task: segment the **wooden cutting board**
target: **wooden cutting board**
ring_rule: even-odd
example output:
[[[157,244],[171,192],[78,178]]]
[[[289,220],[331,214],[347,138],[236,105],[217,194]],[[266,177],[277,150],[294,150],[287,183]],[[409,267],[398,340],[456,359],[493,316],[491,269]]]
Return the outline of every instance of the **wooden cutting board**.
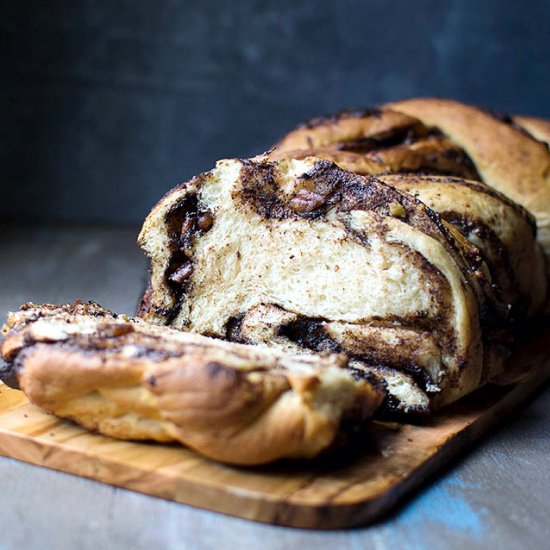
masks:
[[[69,422],[57,419],[30,404],[22,393],[0,384],[0,454],[42,466],[86,477],[140,492],[240,517],[289,526],[329,529],[364,525],[379,518],[400,502],[404,496],[432,476],[440,467],[518,407],[550,377],[550,328],[547,322],[535,326],[510,361],[514,371],[508,374],[509,385],[486,387],[419,424],[375,424],[363,446],[313,462],[283,463],[259,468],[239,468],[222,465],[203,458],[180,446],[125,442],[90,433]]]

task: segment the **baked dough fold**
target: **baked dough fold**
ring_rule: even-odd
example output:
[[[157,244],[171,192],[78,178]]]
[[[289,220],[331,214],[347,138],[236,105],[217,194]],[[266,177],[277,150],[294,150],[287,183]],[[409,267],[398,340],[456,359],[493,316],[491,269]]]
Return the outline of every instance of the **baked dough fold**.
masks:
[[[283,458],[310,458],[343,441],[351,431],[371,416],[384,397],[384,390],[375,383],[354,378],[348,369],[346,356],[332,354],[294,355],[261,347],[235,344],[149,324],[141,320],[113,314],[96,305],[78,303],[61,306],[27,304],[11,315],[3,329],[2,357],[4,362],[1,378],[25,392],[30,401],[55,415],[72,420],[91,430],[116,438],[165,442],[178,441],[213,459],[234,464],[260,464]]]

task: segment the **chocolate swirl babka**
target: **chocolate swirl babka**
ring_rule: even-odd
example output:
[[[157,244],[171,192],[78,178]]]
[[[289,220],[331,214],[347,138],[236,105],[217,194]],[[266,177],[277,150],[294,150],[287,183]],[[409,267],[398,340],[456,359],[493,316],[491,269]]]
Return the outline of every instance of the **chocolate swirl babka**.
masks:
[[[275,160],[271,158],[220,161],[216,168],[169,192],[146,219],[139,240],[151,262],[151,281],[139,312],[148,321],[239,342],[312,353],[322,351],[345,353],[350,357],[349,368],[359,376],[376,374],[389,388],[384,410],[421,413],[451,402],[480,386],[503,368],[508,327],[514,317],[530,315],[539,309],[547,292],[543,258],[535,240],[534,220],[524,209],[480,183],[447,177],[403,175],[374,178],[348,172],[329,161],[312,157]],[[451,203],[442,198],[448,190]]]
[[[5,361],[2,376],[11,386],[22,388],[32,402],[57,416],[72,419],[87,428],[116,438],[165,442],[178,441],[216,460],[241,464],[259,464],[282,458],[308,458],[342,442],[376,409],[384,395],[382,389],[365,380],[356,380],[346,368],[347,358],[342,355],[294,355],[254,346],[244,346],[149,324],[139,320],[113,314],[94,304],[75,303],[69,306],[38,306],[28,304],[9,316],[3,331],[2,355]]]
[[[548,267],[540,243],[550,259],[550,123],[536,119],[505,116],[447,100],[422,99],[393,103],[374,110],[348,111],[309,121],[288,134],[268,153],[252,159],[219,161],[215,168],[171,190],[149,213],[138,240],[151,262],[149,285],[139,307],[139,319],[116,316],[92,304],[59,307],[27,305],[8,319],[3,346],[3,379],[22,388],[33,402],[49,411],[114,437],[182,442],[209,457],[233,463],[257,464],[285,457],[311,457],[331,447],[371,416],[424,414],[456,400],[503,373],[513,339],[514,327],[548,307]]]

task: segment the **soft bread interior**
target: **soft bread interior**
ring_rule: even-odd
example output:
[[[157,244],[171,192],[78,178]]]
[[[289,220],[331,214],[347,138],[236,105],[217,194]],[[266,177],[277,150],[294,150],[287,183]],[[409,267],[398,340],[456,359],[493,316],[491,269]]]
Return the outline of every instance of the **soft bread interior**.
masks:
[[[363,329],[365,344],[356,358],[368,366],[422,372],[426,374],[422,390],[440,404],[452,401],[480,384],[483,371],[483,350],[474,282],[456,250],[461,247],[443,227],[432,222],[433,213],[428,214],[423,204],[377,182],[343,172],[331,164],[310,158],[269,163],[265,159],[220,161],[214,170],[174,190],[157,205],[144,224],[139,240],[151,260],[151,301],[143,316],[150,321],[224,338],[238,333],[229,329],[260,305],[270,305],[303,318],[323,322],[336,346],[349,353],[341,333],[342,326],[353,325]],[[172,261],[178,233],[169,222],[170,214],[193,195],[201,211],[208,212],[213,222],[207,231],[199,231],[190,243],[180,243],[192,268],[180,290],[170,284],[170,270],[179,269]],[[323,178],[340,178],[348,191],[363,198],[343,209],[348,197],[326,196],[310,183],[321,168],[329,172]],[[401,336],[400,331],[432,337],[421,362],[410,354],[410,338]],[[275,205],[268,214],[253,201],[260,187],[262,203]],[[281,339],[283,324],[270,330]],[[372,207],[372,194],[380,197]],[[411,364],[402,365],[405,357]],[[389,334],[394,342],[388,345]]]

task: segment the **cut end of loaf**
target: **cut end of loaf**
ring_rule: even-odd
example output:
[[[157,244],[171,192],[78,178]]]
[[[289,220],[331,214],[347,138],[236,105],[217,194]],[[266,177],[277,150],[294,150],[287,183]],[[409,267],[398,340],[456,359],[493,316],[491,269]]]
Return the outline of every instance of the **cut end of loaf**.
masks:
[[[453,237],[435,213],[413,197],[372,178],[351,174],[329,162],[313,158],[272,161],[262,159],[220,161],[215,169],[173,190],[156,206],[144,224],[139,240],[151,261],[151,286],[145,320],[218,337],[293,348],[306,353],[328,350],[345,352],[378,376],[381,366],[406,373],[415,382],[414,392],[423,392],[428,403],[436,396],[441,403],[452,401],[480,383],[482,347],[475,293],[481,296],[480,281],[484,278],[465,247]],[[261,325],[248,322],[249,334],[243,339],[240,324],[263,306],[280,310],[287,319]],[[362,329],[353,346],[345,331],[350,327]],[[323,338],[306,338],[314,326]],[[210,222],[202,228],[198,220],[206,214]],[[412,350],[412,341],[420,341],[419,349]],[[264,335],[251,335],[249,331],[264,331]]]

